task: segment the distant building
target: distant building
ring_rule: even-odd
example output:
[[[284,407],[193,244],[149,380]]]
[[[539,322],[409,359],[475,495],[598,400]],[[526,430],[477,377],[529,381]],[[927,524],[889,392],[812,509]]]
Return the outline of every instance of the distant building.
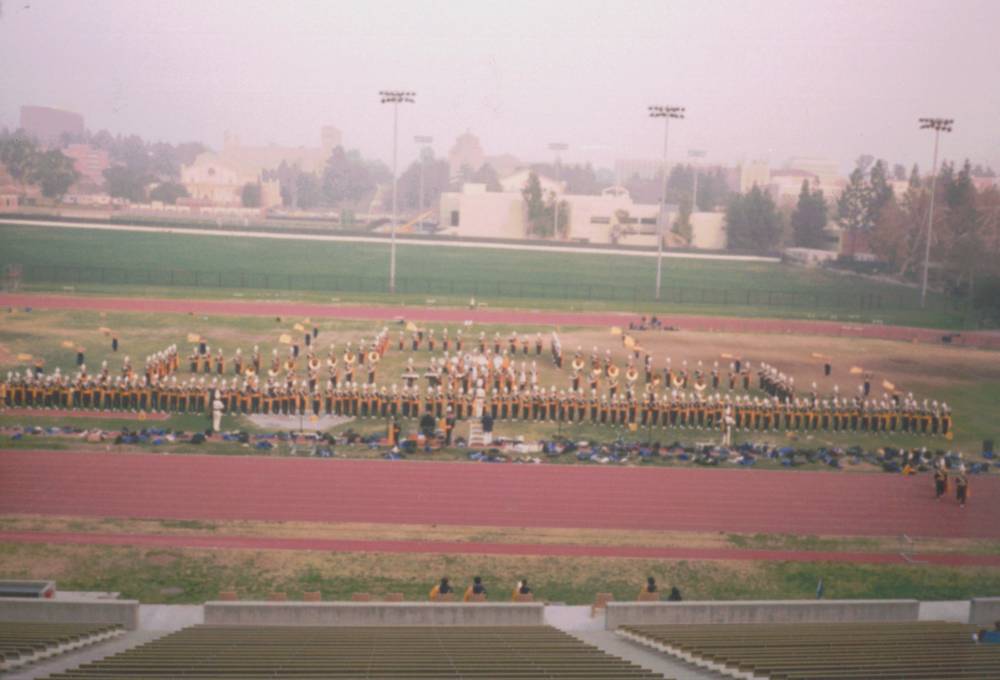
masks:
[[[464,134],[459,135],[449,153],[449,171],[452,178],[459,177],[463,167],[467,167],[474,172],[480,169],[486,160],[479,138],[467,130]]]
[[[770,181],[771,176],[769,162],[764,160],[756,160],[739,164],[739,193],[748,193],[755,185],[765,191]]]
[[[771,171],[769,182],[765,187],[773,200],[779,204],[796,202],[801,192],[803,181],[808,182],[811,190],[820,187],[819,177],[804,170],[788,169]]]
[[[490,165],[495,171],[498,177],[504,177],[514,173],[523,165],[520,159],[510,154],[503,154],[495,156],[487,156],[484,160],[484,165]]]
[[[598,195],[565,194],[565,184],[539,175],[544,199],[549,202],[554,194],[557,200],[568,205],[569,223],[565,239],[580,242],[608,244],[613,243],[655,246],[660,205],[635,203],[626,189],[620,186],[607,187]],[[521,192],[528,179],[529,171],[523,170],[501,179],[502,192],[487,192],[484,184],[465,184],[460,192],[444,192],[440,199],[440,225],[458,236],[515,239],[528,238],[525,205]],[[717,243],[721,217],[703,219],[702,241],[713,244]],[[683,245],[677,238],[665,229],[664,239],[670,246]],[[673,224],[676,206],[668,206],[667,224]]]
[[[262,208],[268,208],[281,205],[280,187],[278,181],[262,181],[262,175],[266,171],[277,169],[283,162],[289,166],[298,166],[303,172],[322,172],[334,148],[341,145],[341,132],[333,126],[323,126],[320,131],[320,147],[285,147],[276,145],[256,146],[244,146],[238,136],[229,133],[225,135],[223,149],[218,152],[205,152],[199,155],[193,163],[182,168],[182,182],[192,199],[220,206],[237,206],[241,204],[242,188],[249,183],[260,183]]]
[[[77,113],[49,107],[28,105],[20,108],[20,127],[44,144],[51,145],[59,143],[64,134],[77,139],[84,134],[84,117]]]
[[[107,151],[87,144],[71,144],[62,149],[62,153],[73,160],[75,169],[82,176],[77,184],[88,185],[95,188],[103,185],[105,180],[103,172],[110,167],[110,159]]]
[[[620,159],[615,161],[615,174],[618,184],[622,185],[626,184],[635,177],[646,180],[650,180],[659,177],[663,164],[661,160],[645,159]]]
[[[786,169],[802,171],[815,176],[821,185],[831,186],[836,185],[841,178],[841,172],[837,162],[829,159],[810,157],[791,157],[785,165]]]
[[[261,208],[265,209],[281,205],[280,187],[277,180],[262,181],[260,172],[253,172],[234,164],[219,154],[208,152],[199,155],[193,163],[182,168],[181,175],[181,182],[187,190],[190,198],[199,203],[230,207],[242,206],[242,193],[245,185],[258,183],[261,187]]]

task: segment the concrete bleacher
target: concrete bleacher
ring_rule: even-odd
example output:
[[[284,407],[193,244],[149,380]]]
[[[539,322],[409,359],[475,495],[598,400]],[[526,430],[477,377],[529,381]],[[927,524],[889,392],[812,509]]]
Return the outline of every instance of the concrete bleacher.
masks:
[[[916,621],[919,616],[919,600],[811,600],[749,601],[624,602],[607,602],[605,628],[610,631],[626,625],[676,624],[792,623],[849,622],[885,622]]]
[[[1000,597],[994,597],[992,598],[972,598],[970,605],[969,622],[980,626],[992,628],[996,622],[1000,621]]]
[[[1000,677],[1000,645],[979,645],[972,640],[974,625],[938,622],[908,622],[902,623],[742,624],[716,625],[646,625],[624,626],[617,633],[624,638],[653,648],[689,663],[735,678],[761,677],[776,680],[846,680],[852,678],[878,678],[884,680],[914,680],[935,678],[992,679]]]
[[[294,677],[303,678],[520,678],[526,680],[537,678],[657,678],[662,676],[605,653],[549,626],[429,626],[373,627],[223,626],[201,625],[188,628],[124,652],[50,677],[87,679],[180,677],[201,679]]]
[[[0,598],[0,622],[76,623],[118,625],[127,630],[133,630],[138,627],[139,617],[139,602],[135,600],[117,600],[18,598]]]
[[[541,625],[544,621],[544,606],[540,603],[481,602],[477,603],[448,602],[239,602],[217,601],[204,604],[204,620],[206,624],[227,625],[284,626],[466,626]]]
[[[26,621],[8,621],[0,623],[0,672],[9,672],[16,668],[93,644],[121,635],[125,631],[119,625],[67,623],[42,623]]]

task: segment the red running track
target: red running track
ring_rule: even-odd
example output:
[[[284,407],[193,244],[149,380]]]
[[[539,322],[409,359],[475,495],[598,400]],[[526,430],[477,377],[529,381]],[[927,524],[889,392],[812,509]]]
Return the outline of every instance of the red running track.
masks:
[[[726,548],[645,547],[641,546],[599,546],[576,544],[493,543],[426,540],[408,540],[307,539],[245,536],[46,532],[0,532],[0,543],[123,546],[171,548],[278,550],[404,554],[455,554],[665,559],[674,560],[726,560],[863,563],[872,564],[903,564],[910,563],[901,554],[867,552],[763,550]],[[915,561],[935,565],[1000,567],[1000,555],[938,554],[921,554]]]
[[[29,294],[0,294],[0,306],[131,312],[187,313],[225,315],[298,316],[313,318],[337,318],[385,321],[400,318],[422,322],[459,323],[469,320],[480,323],[558,326],[562,325],[621,326],[638,315],[615,312],[590,313],[580,312],[532,311],[509,309],[476,309],[347,305],[261,301],[238,301],[72,296]],[[675,315],[660,316],[664,324],[691,331],[779,333],[871,338],[902,341],[939,342],[946,330],[875,324],[854,324],[826,321]],[[1000,332],[970,331],[955,336],[951,344],[1000,349]]]
[[[703,531],[793,534],[1000,538],[1000,477],[973,477],[971,504],[963,510],[951,499],[935,502],[929,476],[825,472],[725,470],[379,461],[11,450],[0,452],[0,513],[191,519],[354,522],[496,526],[527,529],[534,527]]]

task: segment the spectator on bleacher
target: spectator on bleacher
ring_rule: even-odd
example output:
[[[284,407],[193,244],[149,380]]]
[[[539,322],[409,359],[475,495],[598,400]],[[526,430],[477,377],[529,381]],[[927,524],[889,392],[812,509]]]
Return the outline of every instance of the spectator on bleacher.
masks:
[[[442,596],[452,593],[452,589],[450,585],[448,577],[442,577],[439,583],[432,588],[429,599],[432,601],[436,601]]]
[[[487,592],[480,576],[475,576],[471,585],[466,590],[463,598],[466,603],[472,600],[473,596],[477,595],[481,595],[485,597],[486,593]]]
[[[512,599],[516,601],[520,595],[521,596],[530,595],[532,592],[531,588],[529,587],[527,579],[523,579],[518,581],[517,585],[514,590]]]
[[[675,586],[673,586],[667,598],[667,601],[678,602],[682,601],[682,597],[679,589]]]

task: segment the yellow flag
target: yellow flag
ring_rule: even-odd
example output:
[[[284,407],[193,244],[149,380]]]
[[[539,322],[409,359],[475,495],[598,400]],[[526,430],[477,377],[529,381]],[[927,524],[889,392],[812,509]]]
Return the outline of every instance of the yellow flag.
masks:
[[[635,338],[627,334],[624,338],[624,345],[629,348],[633,348],[636,343]]]
[[[864,372],[863,368],[856,366],[854,366],[850,368],[850,373],[855,375],[860,374]]]
[[[24,362],[31,361],[33,357],[32,356],[31,354],[23,353],[19,353],[17,356],[17,360],[20,361]]]
[[[612,335],[621,335],[622,331],[621,327],[616,326],[612,326],[614,327],[611,327],[610,331]]]
[[[632,432],[636,432],[638,428],[636,423],[630,423],[629,426],[629,430]]]
[[[279,338],[279,342],[283,344],[291,344],[292,340],[291,336],[287,334],[282,334]]]
[[[889,391],[895,391],[896,388],[895,385],[887,380],[883,380],[882,384],[884,389],[888,390]]]
[[[102,326],[97,330],[102,333],[106,335],[111,333],[111,329],[107,327]]]
[[[304,331],[305,329],[303,325],[299,323],[295,323],[293,327],[295,331]]]
[[[720,358],[727,359],[732,359],[736,357],[730,353],[722,353]]]
[[[189,333],[187,336],[187,341],[190,342],[200,342],[201,339],[199,334]]]
[[[72,349],[75,347],[75,343],[69,340],[65,340],[60,343],[63,348]]]
[[[416,325],[412,322],[407,322],[406,325],[406,330],[409,332],[416,332],[418,329]]]
[[[826,356],[822,354],[817,352],[814,352],[810,355],[814,358],[820,359],[824,359],[827,357]]]
[[[305,324],[310,324],[311,322],[312,321],[308,318],[305,318],[302,323]]]

